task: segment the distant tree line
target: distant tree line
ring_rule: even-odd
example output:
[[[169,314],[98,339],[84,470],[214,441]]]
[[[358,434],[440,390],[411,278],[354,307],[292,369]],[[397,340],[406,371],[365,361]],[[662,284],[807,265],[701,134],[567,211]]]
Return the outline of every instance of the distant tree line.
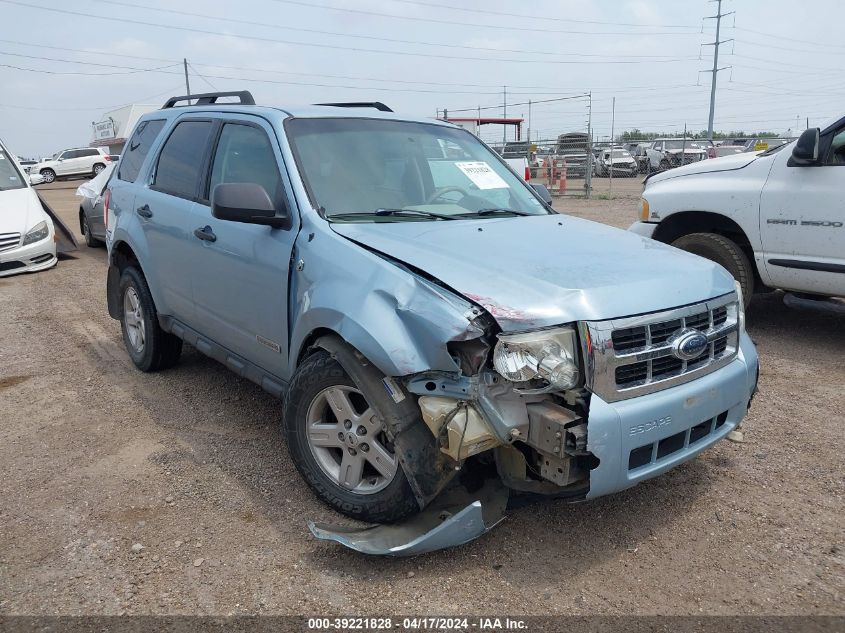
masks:
[[[683,137],[683,131],[669,133],[663,132],[645,132],[635,128],[624,132],[616,137],[616,142],[622,142],[640,140],[652,140],[658,138],[669,138],[674,137],[679,138]],[[717,132],[713,131],[713,140],[722,140],[728,138],[777,138],[779,134],[769,131],[748,132],[740,131]],[[704,139],[708,138],[707,130],[703,130],[697,133],[693,133],[687,130],[687,138],[694,139]]]

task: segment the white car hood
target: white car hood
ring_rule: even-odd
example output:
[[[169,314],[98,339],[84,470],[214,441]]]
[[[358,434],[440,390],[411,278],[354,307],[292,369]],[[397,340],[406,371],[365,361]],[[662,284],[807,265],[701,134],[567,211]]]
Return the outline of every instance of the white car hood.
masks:
[[[647,179],[648,184],[679,177],[696,174],[726,171],[740,169],[746,167],[758,158],[758,154],[754,153],[742,153],[738,154],[700,161],[655,174]]]
[[[3,191],[0,191],[0,233],[19,233],[24,234],[40,222],[48,219],[34,190],[26,186],[26,188]]]

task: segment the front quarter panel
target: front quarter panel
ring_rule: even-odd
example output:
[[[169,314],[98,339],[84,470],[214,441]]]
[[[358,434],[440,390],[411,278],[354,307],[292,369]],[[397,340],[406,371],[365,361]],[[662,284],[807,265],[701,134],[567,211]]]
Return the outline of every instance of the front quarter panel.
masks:
[[[291,375],[302,352],[316,332],[329,331],[336,333],[359,351],[388,376],[404,376],[428,370],[455,372],[459,369],[445,347],[448,341],[475,338],[483,333],[472,321],[479,311],[467,301],[401,267],[392,261],[334,233],[326,222],[316,219],[312,228],[304,227],[300,234],[291,281]]]
[[[642,195],[649,203],[649,223],[659,223],[676,214],[690,211],[711,212],[731,219],[742,229],[756,254],[762,247],[759,232],[759,213],[760,195],[771,166],[771,160],[758,160],[742,169],[697,174],[649,182]]]

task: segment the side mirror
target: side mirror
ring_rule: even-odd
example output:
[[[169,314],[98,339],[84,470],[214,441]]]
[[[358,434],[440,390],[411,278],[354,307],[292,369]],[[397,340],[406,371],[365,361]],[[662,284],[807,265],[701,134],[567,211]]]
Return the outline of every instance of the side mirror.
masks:
[[[255,183],[222,183],[215,186],[211,196],[211,202],[212,216],[218,219],[229,221],[269,226],[275,228],[290,228],[290,219],[286,209],[277,210],[266,191],[262,186]]]
[[[552,205],[552,197],[545,185],[541,184],[531,184],[534,190],[547,205]]]
[[[39,173],[29,173],[29,181],[31,185],[36,185],[40,184],[44,182],[44,177]]]
[[[791,158],[789,162],[789,166],[805,166],[817,163],[819,159],[820,132],[819,128],[811,128],[804,131],[798,139],[793,149]]]

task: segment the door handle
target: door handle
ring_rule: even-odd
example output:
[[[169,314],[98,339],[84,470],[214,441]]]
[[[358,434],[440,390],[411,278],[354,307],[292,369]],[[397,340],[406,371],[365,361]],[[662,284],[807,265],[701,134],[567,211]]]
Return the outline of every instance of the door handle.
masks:
[[[212,229],[209,225],[205,226],[194,230],[194,235],[199,239],[204,241],[213,242],[217,239]]]
[[[150,209],[148,204],[144,204],[144,205],[136,209],[136,213],[140,216],[144,218],[151,218],[153,214]]]

